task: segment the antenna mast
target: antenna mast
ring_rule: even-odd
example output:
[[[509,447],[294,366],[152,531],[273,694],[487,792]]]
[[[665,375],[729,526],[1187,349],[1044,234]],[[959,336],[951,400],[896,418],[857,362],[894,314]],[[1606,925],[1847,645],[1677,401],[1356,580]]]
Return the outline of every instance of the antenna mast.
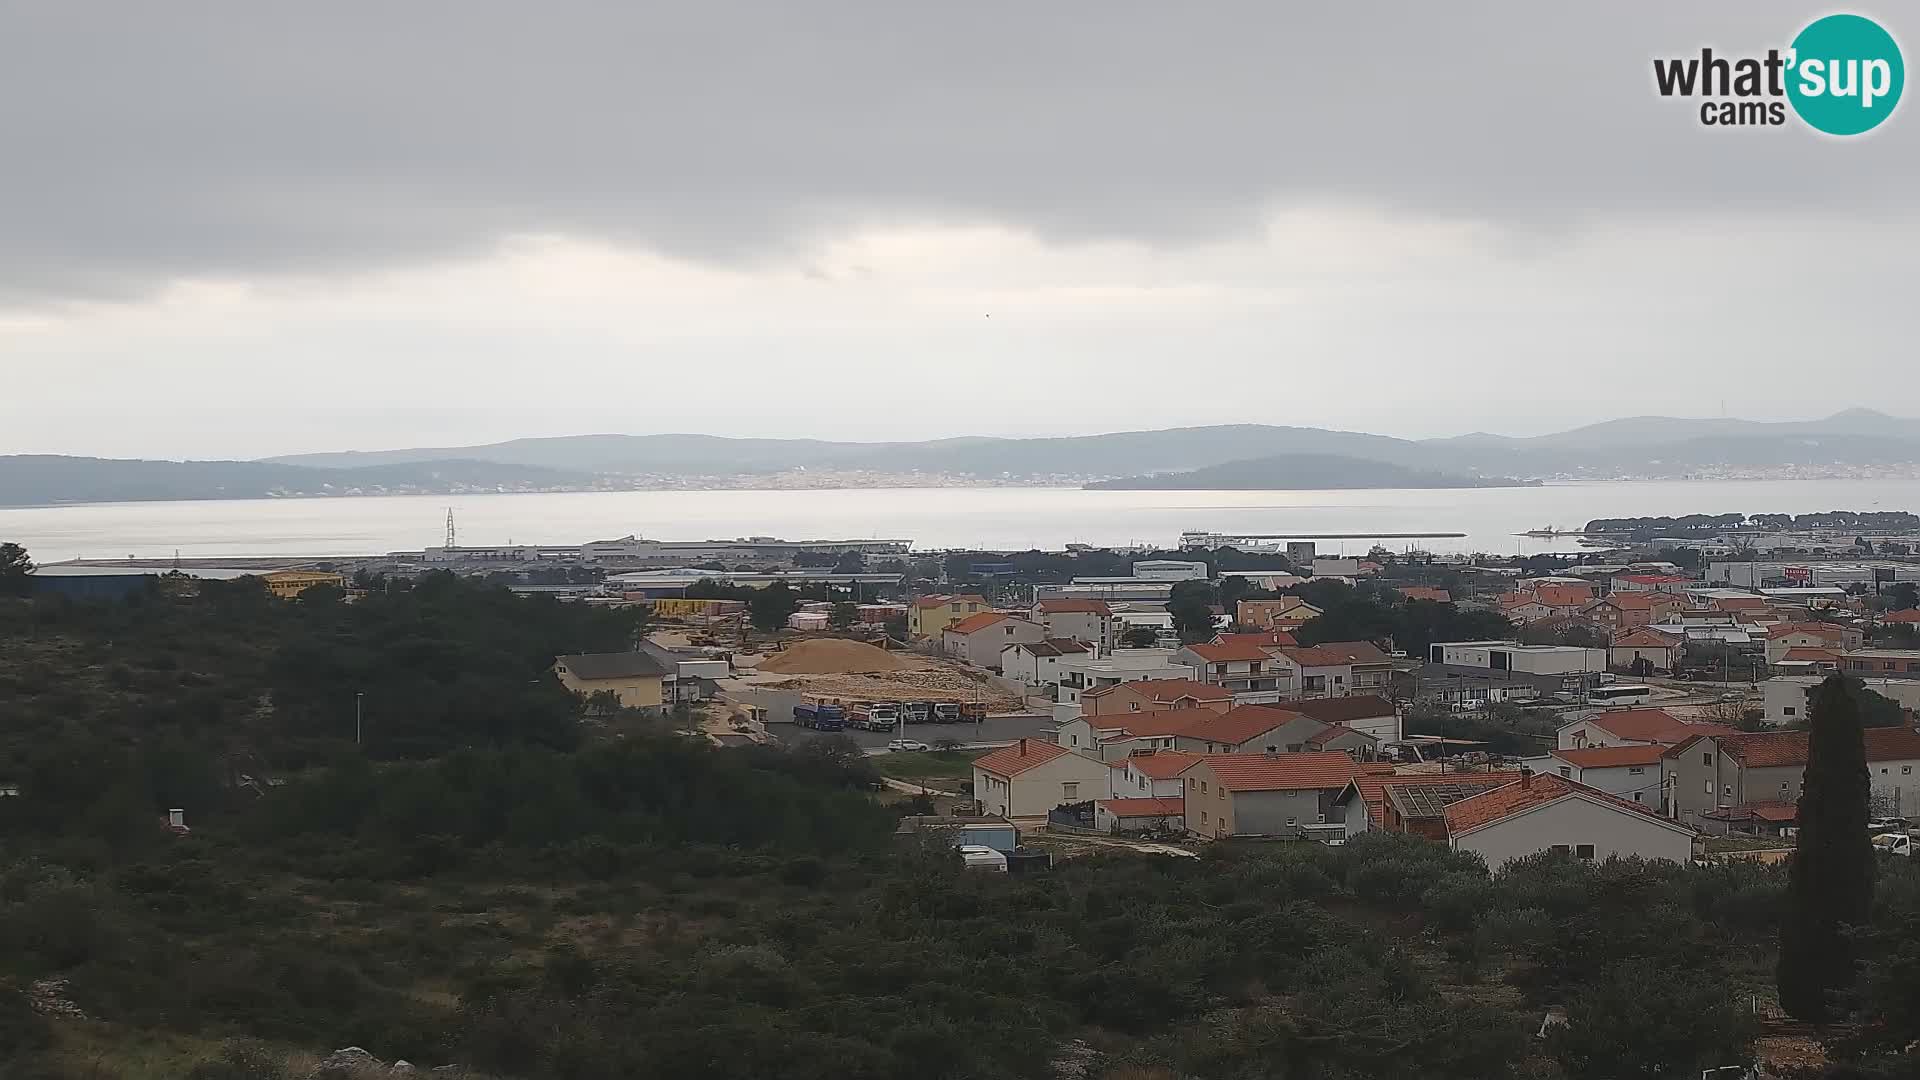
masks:
[[[447,511],[446,522],[445,548],[451,550],[456,546],[456,534],[453,508],[449,507]]]

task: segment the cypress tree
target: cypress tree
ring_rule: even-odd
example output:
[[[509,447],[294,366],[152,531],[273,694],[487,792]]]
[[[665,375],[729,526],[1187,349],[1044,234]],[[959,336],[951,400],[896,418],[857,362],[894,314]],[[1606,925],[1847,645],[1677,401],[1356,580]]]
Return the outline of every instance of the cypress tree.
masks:
[[[1855,962],[1845,929],[1868,924],[1876,866],[1867,827],[1871,778],[1866,764],[1860,702],[1843,678],[1837,675],[1825,679],[1812,696],[1808,755],[1798,807],[1797,835],[1780,938],[1777,984],[1781,1007],[1791,1016],[1818,1022],[1835,1016],[1838,997],[1854,984]]]

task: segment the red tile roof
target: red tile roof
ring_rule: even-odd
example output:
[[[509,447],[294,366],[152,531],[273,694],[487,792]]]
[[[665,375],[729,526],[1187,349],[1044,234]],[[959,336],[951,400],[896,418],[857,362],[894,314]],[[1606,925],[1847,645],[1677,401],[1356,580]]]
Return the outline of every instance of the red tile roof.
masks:
[[[1776,624],[1768,628],[1767,635],[1770,639],[1800,634],[1820,637],[1827,640],[1834,640],[1843,637],[1845,628],[1832,624],[1825,623],[1786,622]]]
[[[1628,801],[1553,774],[1535,774],[1456,802],[1446,807],[1445,816],[1449,834],[1455,836],[1482,828],[1527,810],[1568,797],[1582,797],[1642,816],[1663,826],[1686,832],[1692,831],[1662,817],[1650,807]]]
[[[1155,798],[1120,798],[1096,801],[1096,805],[1118,818],[1136,817],[1181,816],[1184,812],[1184,799],[1180,797],[1159,797]]]
[[[1309,737],[1307,741],[1307,745],[1322,746],[1344,736],[1353,735],[1363,735],[1370,743],[1377,742],[1372,736],[1364,734],[1344,725],[1333,724]]]
[[[1763,609],[1771,605],[1771,601],[1761,596],[1726,597],[1714,598],[1709,605],[1718,610],[1728,611]]]
[[[1721,752],[1749,768],[1805,766],[1808,753],[1809,734],[1805,729],[1751,733],[1736,732],[1713,737]],[[1863,739],[1867,762],[1920,761],[1920,733],[1910,728],[1867,728]],[[1692,740],[1668,749],[1667,756],[1677,757],[1692,745]]]
[[[1651,742],[1671,745],[1697,735],[1713,735],[1730,733],[1734,730],[1723,725],[1705,723],[1689,724],[1660,709],[1626,709],[1597,713],[1584,719],[1619,738],[1639,742]]]
[[[1592,589],[1586,586],[1560,585],[1541,585],[1534,590],[1535,597],[1543,604],[1553,607],[1574,607],[1585,604],[1593,599]]]
[[[1838,664],[1839,654],[1829,649],[1805,646],[1794,646],[1786,650],[1782,657],[1783,662],[1801,661],[1808,662]]]
[[[1109,616],[1113,613],[1106,602],[1100,600],[1080,599],[1063,599],[1040,600],[1036,606],[1037,610],[1044,614],[1087,613]]]
[[[1630,591],[1611,594],[1597,603],[1610,604],[1622,610],[1651,609],[1657,606],[1665,606],[1678,601],[1669,594]]]
[[[1906,609],[1902,610],[1883,613],[1880,617],[1880,622],[1892,624],[1913,624],[1920,623],[1920,609]]]
[[[1228,643],[1230,644],[1194,644],[1185,647],[1188,651],[1210,663],[1265,661],[1272,659],[1271,655],[1263,648],[1255,644]]]
[[[1237,644],[1249,644],[1266,647],[1276,647],[1280,646],[1295,647],[1298,643],[1292,634],[1284,630],[1277,629],[1258,632],[1217,635],[1213,643],[1218,645]]]
[[[1158,750],[1150,752],[1134,754],[1118,764],[1124,767],[1129,767],[1150,779],[1160,780],[1175,777],[1200,759],[1201,755],[1174,750]]]
[[[1253,754],[1207,755],[1193,769],[1204,765],[1214,774],[1221,786],[1233,791],[1340,789],[1362,773],[1353,759],[1344,751],[1281,754]]]
[[[1223,714],[1209,712],[1207,716],[1199,718],[1180,734],[1184,737],[1228,744],[1238,744],[1293,721],[1298,714],[1276,707],[1250,705],[1234,708]]]
[[[983,630],[1009,618],[1008,614],[997,612],[981,612],[962,619],[946,627],[946,632],[967,635]]]
[[[1422,586],[1404,586],[1397,590],[1402,597],[1407,600],[1424,600],[1445,603],[1451,602],[1450,593],[1444,589]]]
[[[1209,718],[1217,718],[1222,714],[1206,707],[1135,712],[1121,714],[1086,717],[1095,728],[1104,729],[1109,726],[1104,721],[1113,720],[1111,727],[1119,728],[1128,737],[1138,738],[1171,736],[1183,734],[1196,723]]]
[[[1388,657],[1369,643],[1330,642],[1311,647],[1281,648],[1280,653],[1302,667],[1319,667],[1342,666],[1352,664],[1375,664],[1388,662]]]
[[[1552,756],[1581,768],[1605,768],[1633,766],[1658,765],[1668,747],[1658,744],[1635,744],[1624,746],[1558,750],[1552,751]]]
[[[1611,647],[1618,648],[1624,647],[1633,648],[1670,648],[1677,647],[1677,642],[1656,631],[1641,627],[1611,641]]]
[[[1023,738],[1013,745],[1001,748],[974,761],[975,767],[991,774],[1006,777],[1016,776],[1045,764],[1071,752],[1066,748],[1042,740]]]
[[[1231,693],[1218,687],[1187,679],[1160,679],[1128,682],[1102,688],[1082,694],[1083,698],[1096,697],[1125,687],[1139,693],[1157,703],[1169,702],[1182,697],[1191,697],[1203,701],[1229,700]]]

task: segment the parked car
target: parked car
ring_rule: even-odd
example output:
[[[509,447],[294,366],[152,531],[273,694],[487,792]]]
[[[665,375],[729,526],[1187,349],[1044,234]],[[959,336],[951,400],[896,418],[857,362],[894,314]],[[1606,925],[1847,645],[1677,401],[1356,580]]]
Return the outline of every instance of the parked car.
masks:
[[[893,739],[886,746],[889,751],[904,752],[924,752],[930,749],[929,744],[917,740],[905,739]]]
[[[1872,838],[1873,847],[1878,851],[1894,856],[1909,857],[1913,855],[1914,836],[1908,832],[1892,832],[1881,834]]]

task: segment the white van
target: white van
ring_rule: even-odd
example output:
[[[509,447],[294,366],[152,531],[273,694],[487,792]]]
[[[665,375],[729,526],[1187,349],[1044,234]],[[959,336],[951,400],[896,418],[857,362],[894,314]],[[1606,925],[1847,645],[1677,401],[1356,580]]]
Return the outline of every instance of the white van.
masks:
[[[1913,834],[1904,832],[1884,833],[1872,837],[1872,844],[1877,851],[1896,856],[1911,857],[1913,853]]]

